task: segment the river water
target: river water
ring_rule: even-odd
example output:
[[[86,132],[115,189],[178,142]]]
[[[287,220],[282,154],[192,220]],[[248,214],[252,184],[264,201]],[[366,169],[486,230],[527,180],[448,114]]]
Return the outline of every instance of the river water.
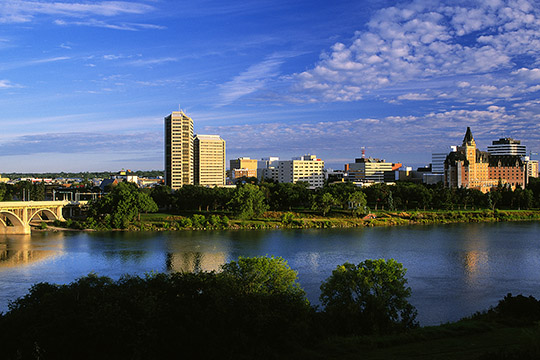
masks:
[[[123,274],[142,274],[153,271],[161,272],[203,270],[218,270],[221,264],[242,256],[272,255],[284,257],[299,276],[299,281],[313,304],[318,304],[319,287],[337,265],[347,262],[358,263],[366,259],[393,258],[402,263],[408,269],[406,277],[412,290],[411,303],[417,307],[419,320],[422,325],[433,325],[456,320],[493,306],[508,293],[530,295],[540,298],[540,223],[536,222],[463,224],[351,229],[216,231],[127,233],[119,232],[90,233],[72,232],[54,232],[35,233],[30,236],[0,236],[0,311],[7,311],[9,301],[24,295],[32,284],[39,282],[68,283],[91,272],[117,279]]]

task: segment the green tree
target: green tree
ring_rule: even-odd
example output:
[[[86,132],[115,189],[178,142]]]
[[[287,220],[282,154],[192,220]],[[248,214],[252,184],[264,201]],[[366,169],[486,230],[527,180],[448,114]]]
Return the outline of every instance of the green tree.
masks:
[[[305,292],[297,282],[297,272],[291,269],[286,261],[280,257],[261,257],[239,257],[238,261],[232,261],[222,266],[222,275],[233,279],[240,287],[242,292],[246,294],[285,295],[290,296],[295,299],[305,299]]]
[[[5,183],[0,183],[0,201],[5,201],[5,196],[7,192],[7,187]]]
[[[130,223],[139,217],[141,212],[156,212],[158,209],[156,204],[149,195],[140,191],[135,184],[126,182],[121,182],[108,194],[94,202],[90,204],[90,216],[102,219],[114,228],[126,228]]]
[[[393,259],[388,260],[378,259],[376,260],[366,260],[356,265],[347,262],[337,267],[332,274],[321,286],[321,292],[320,299],[325,308],[325,313],[333,324],[338,332],[353,333],[386,333],[411,328],[417,326],[415,309],[407,300],[412,293],[405,277],[406,270],[402,264]]]
[[[158,186],[151,188],[150,195],[156,204],[160,209],[169,209],[172,204],[172,192],[170,187],[162,185],[164,186]]]
[[[366,208],[367,202],[366,197],[364,193],[360,191],[355,191],[351,193],[350,193],[348,197],[348,200],[349,206],[353,215],[357,216],[364,213]]]
[[[333,206],[339,205],[338,201],[334,198],[332,194],[327,192],[319,192],[314,198],[312,206],[312,210],[318,211],[322,212],[322,215],[325,216],[330,211]]]
[[[259,216],[265,212],[268,208],[266,203],[264,194],[257,185],[247,184],[238,185],[233,194],[232,198],[229,202],[228,205],[232,211],[234,211],[239,218],[247,219]]]

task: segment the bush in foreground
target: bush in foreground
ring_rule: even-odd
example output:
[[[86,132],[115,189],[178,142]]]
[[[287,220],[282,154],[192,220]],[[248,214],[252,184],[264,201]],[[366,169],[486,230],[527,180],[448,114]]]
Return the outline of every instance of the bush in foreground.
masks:
[[[272,286],[273,280],[265,280],[265,287],[275,291],[258,290],[254,285],[246,293],[244,281],[226,271],[219,273],[211,272],[162,274],[150,275],[146,277],[126,276],[117,281],[91,274],[67,285],[35,284],[27,295],[11,303],[9,311],[0,317],[0,336],[3,346],[2,359],[160,359],[184,357],[205,358],[279,358],[309,340],[313,312],[305,298],[289,293],[290,287]],[[278,262],[278,267],[282,265],[277,259],[270,259],[271,263]]]

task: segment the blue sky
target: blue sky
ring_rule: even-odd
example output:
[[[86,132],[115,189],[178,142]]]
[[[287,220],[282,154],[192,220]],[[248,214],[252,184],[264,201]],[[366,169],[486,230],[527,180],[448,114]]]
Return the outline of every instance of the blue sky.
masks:
[[[285,159],[311,152],[324,159],[329,167],[338,168],[360,156],[361,147],[366,147],[367,155],[416,166],[430,163],[431,153],[461,142],[468,125],[483,151],[491,141],[505,136],[521,140],[534,152],[540,151],[540,4],[535,0],[436,1],[272,1],[260,0],[224,1],[138,0],[128,1],[40,0],[1,0],[0,11],[0,172],[28,172],[139,169],[163,169],[163,117],[181,107],[194,121],[196,133],[221,135],[227,142],[227,158],[277,156]]]

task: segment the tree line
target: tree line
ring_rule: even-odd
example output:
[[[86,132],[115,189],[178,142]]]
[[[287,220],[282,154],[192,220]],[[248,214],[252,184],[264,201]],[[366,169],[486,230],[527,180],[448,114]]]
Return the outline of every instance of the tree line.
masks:
[[[486,194],[478,190],[465,188],[445,188],[442,184],[428,185],[409,182],[398,182],[394,185],[376,184],[360,188],[348,182],[326,185],[320,189],[310,190],[307,183],[282,183],[268,182],[239,184],[236,189],[224,188],[209,188],[191,185],[184,186],[173,193],[169,188],[163,186],[150,189],[149,193],[160,209],[173,210],[202,211],[232,210],[240,214],[252,215],[243,207],[251,208],[256,215],[268,210],[274,211],[305,210],[315,210],[325,214],[332,209],[355,210],[360,213],[371,210],[396,210],[509,209],[527,209],[540,207],[540,180],[532,177],[526,189],[519,187],[514,190],[501,185]]]

